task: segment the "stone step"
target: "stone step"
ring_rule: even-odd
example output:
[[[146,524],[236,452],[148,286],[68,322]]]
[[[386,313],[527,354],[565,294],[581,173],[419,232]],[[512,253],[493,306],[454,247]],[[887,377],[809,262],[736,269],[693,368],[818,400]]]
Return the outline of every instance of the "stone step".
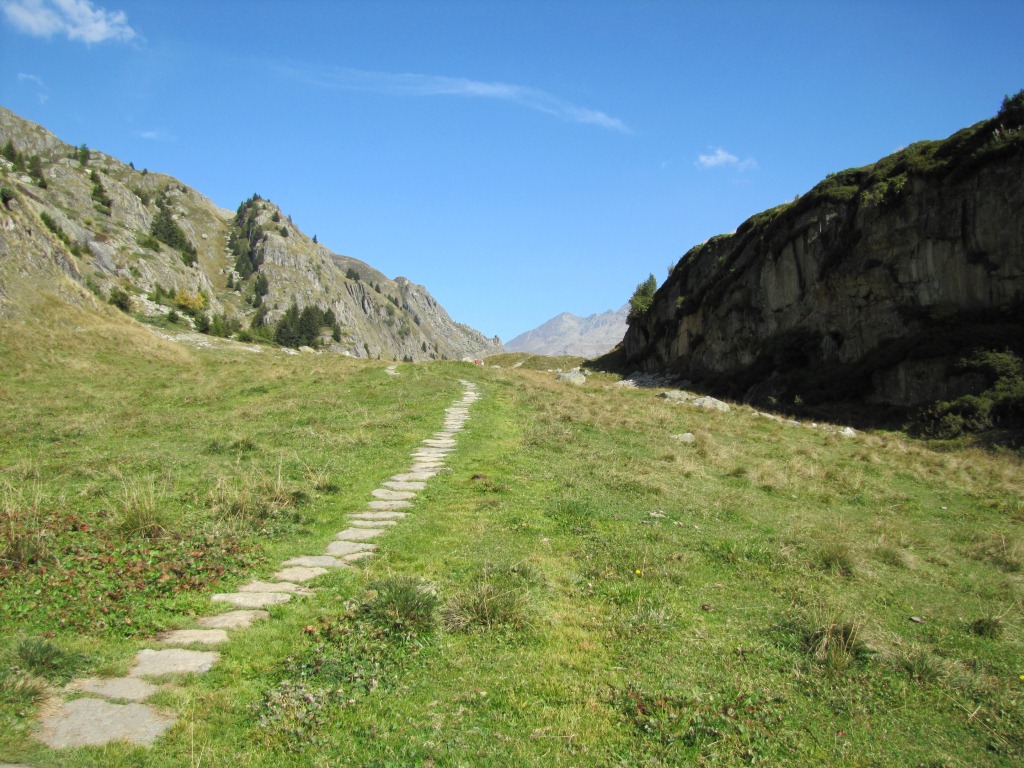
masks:
[[[214,645],[229,641],[226,630],[221,629],[177,629],[163,633],[156,638],[161,644],[178,645],[186,645],[195,644]]]
[[[303,583],[311,580],[328,572],[326,568],[322,567],[292,566],[293,567],[284,568],[273,574],[272,578],[278,581]]]
[[[116,741],[124,741],[138,745],[150,745],[176,722],[176,715],[139,703],[121,704],[113,703],[104,699],[81,698],[62,703],[60,708],[43,719],[37,738],[52,749],[89,746],[101,746]]]
[[[298,556],[285,561],[281,565],[288,566],[319,567],[325,568],[342,567],[344,564],[336,558],[324,555],[317,555],[315,556]]]
[[[268,582],[259,580],[255,580],[238,587],[238,592],[251,593],[285,593],[306,596],[314,594],[313,590],[286,581]]]
[[[423,472],[400,472],[395,475],[391,475],[391,482],[425,482],[438,473],[431,471],[425,471]]]
[[[400,491],[393,490],[386,488],[373,489],[371,493],[375,498],[386,501],[394,501],[415,499],[416,494],[412,492]]]
[[[399,520],[408,516],[408,513],[400,512],[389,509],[370,511],[359,513],[356,517],[366,520]]]
[[[261,610],[237,610],[200,618],[197,622],[200,627],[212,629],[240,629],[247,628],[255,621],[269,618],[269,612]]]
[[[349,518],[348,522],[350,526],[362,528],[376,528],[382,526],[392,526],[397,524],[397,521],[393,520],[371,519],[366,519],[358,516],[354,516]]]
[[[117,699],[136,702],[142,702],[160,690],[160,686],[155,685],[135,677],[122,677],[118,678],[89,678],[72,681],[65,688],[65,694],[86,693],[108,699]]]
[[[233,593],[214,594],[211,598],[211,602],[224,602],[240,608],[254,609],[261,608],[286,602],[292,598],[291,594],[277,592],[273,593],[247,592]]]
[[[376,511],[392,511],[414,507],[411,502],[402,500],[382,500],[378,499],[368,503],[368,509]]]
[[[392,490],[406,492],[413,492],[425,490],[427,483],[420,481],[401,481],[389,480],[382,483],[382,486]]]
[[[376,548],[376,545],[367,543],[347,541],[331,541],[327,547],[327,553],[332,556],[343,557],[357,552],[370,551]]]
[[[365,528],[353,527],[347,528],[336,534],[336,539],[344,541],[363,541],[374,538],[386,532],[384,528]]]
[[[206,673],[221,658],[217,652],[209,651],[198,651],[179,649],[166,649],[158,650],[144,649],[137,653],[134,665],[129,673],[130,677],[158,676],[172,674]]]

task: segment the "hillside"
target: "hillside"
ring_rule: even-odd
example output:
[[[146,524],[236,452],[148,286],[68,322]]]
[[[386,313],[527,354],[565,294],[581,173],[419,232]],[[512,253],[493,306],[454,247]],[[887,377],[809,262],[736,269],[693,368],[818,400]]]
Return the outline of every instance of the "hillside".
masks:
[[[0,183],[4,188],[0,222],[0,314],[23,316],[43,293],[93,309],[113,298],[139,319],[158,323],[172,331],[198,330],[246,339],[270,338],[293,302],[298,309],[317,308],[316,317],[306,312],[310,327],[302,340],[320,340],[328,349],[358,357],[416,360],[473,358],[500,349],[500,342],[452,320],[425,288],[401,277],[392,280],[361,261],[333,253],[304,234],[279,207],[257,195],[241,203],[236,212],[222,210],[197,191],[171,177],[132,166],[88,147],[67,145],[42,128],[0,107]]]
[[[534,329],[517,336],[504,345],[506,351],[555,356],[580,356],[589,358],[605,354],[621,342],[626,329],[626,317],[629,307],[625,305],[617,311],[612,310],[583,317],[566,312],[555,317]]]
[[[999,384],[989,366],[974,362],[984,352],[1012,353],[1002,361],[1013,369],[1024,349],[1024,92],[1006,101],[998,115],[940,141],[922,141],[870,165],[833,174],[798,199],[749,218],[734,234],[715,237],[686,253],[657,292],[649,309],[630,326],[621,351],[631,367],[674,372],[709,390],[757,404],[854,403],[905,408],[960,398]]]
[[[765,417],[748,407],[709,411],[597,372],[576,388],[545,371],[444,362],[393,365],[332,355],[253,355],[237,344],[198,349],[164,344],[136,324],[89,324],[84,311],[62,306],[61,321],[75,330],[0,322],[0,682],[0,763],[56,768],[407,766],[665,766],[698,765],[1019,766],[1024,758],[1023,474],[1018,456],[957,449],[936,452],[897,433],[850,434]],[[89,711],[107,715],[104,732],[149,713],[161,727],[150,746],[100,738],[100,727],[73,729]],[[208,672],[159,672],[150,663],[167,657],[209,666]]]

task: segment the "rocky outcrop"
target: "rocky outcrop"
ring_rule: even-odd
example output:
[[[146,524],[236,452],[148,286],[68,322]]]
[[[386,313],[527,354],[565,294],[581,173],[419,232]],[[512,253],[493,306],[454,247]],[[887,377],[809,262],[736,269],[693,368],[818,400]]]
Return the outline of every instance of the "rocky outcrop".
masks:
[[[570,313],[563,313],[532,330],[519,335],[504,345],[507,352],[522,352],[553,356],[580,356],[590,358],[605,354],[619,344],[626,330],[626,318],[629,308],[628,304],[616,311],[608,311],[584,317],[579,317]]]
[[[717,237],[688,251],[656,294],[650,310],[629,327],[622,351],[633,366],[649,371],[668,370],[730,396],[755,402],[797,397],[804,402],[861,401],[909,406],[965,393],[975,383],[953,372],[952,363],[977,348],[1024,350],[1024,132],[1018,116],[1006,112],[964,130],[944,141],[919,143],[867,167],[832,175],[800,199],[750,218],[734,234]]]
[[[359,357],[412,360],[478,358],[500,351],[501,343],[453,320],[424,287],[401,277],[392,280],[362,261],[333,253],[303,234],[275,204],[259,197],[249,223],[260,230],[251,244],[256,270],[244,276],[237,271],[237,255],[229,245],[236,213],[219,208],[197,191],[168,176],[134,168],[100,152],[69,146],[42,128],[0,107],[0,145],[11,145],[19,157],[17,161],[0,157],[0,180],[6,197],[0,216],[0,316],[17,311],[11,296],[40,291],[87,306],[103,302],[115,288],[127,293],[137,316],[167,313],[168,308],[148,300],[146,295],[191,297],[208,319],[223,318],[222,326],[247,330],[254,322],[272,325],[292,303],[331,311],[338,322],[340,339],[330,342],[329,349]],[[175,249],[148,236],[162,206],[196,253],[193,265]],[[254,281],[260,275],[265,281],[266,295],[256,297]],[[41,179],[29,173],[30,157],[41,170]],[[98,201],[97,184],[108,199],[108,206]]]

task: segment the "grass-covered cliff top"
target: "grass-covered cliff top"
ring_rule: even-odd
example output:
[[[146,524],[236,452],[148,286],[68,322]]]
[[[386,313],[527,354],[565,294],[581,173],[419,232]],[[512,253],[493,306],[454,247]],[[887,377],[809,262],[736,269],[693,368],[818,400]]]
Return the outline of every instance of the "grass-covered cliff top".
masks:
[[[736,234],[741,236],[753,229],[771,229],[788,225],[802,214],[821,205],[845,205],[855,201],[864,206],[885,205],[895,203],[910,177],[961,177],[985,165],[1024,151],[1024,89],[1012,97],[1006,97],[996,116],[961,130],[946,139],[919,141],[872,164],[831,174],[805,194],[794,200],[752,216],[739,227]]]

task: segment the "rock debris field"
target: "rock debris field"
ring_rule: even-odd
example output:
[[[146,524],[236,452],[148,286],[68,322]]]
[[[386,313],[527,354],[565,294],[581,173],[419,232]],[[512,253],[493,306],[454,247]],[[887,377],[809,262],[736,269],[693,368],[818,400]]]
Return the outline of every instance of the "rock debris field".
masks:
[[[236,592],[211,595],[212,604],[227,611],[198,619],[196,627],[181,627],[154,638],[153,647],[139,651],[127,677],[77,679],[68,684],[61,699],[44,718],[36,737],[53,749],[105,744],[117,740],[149,746],[175,723],[177,715],[144,702],[176,676],[205,673],[220,660],[217,650],[193,650],[197,646],[213,648],[230,641],[231,633],[243,630],[254,622],[270,617],[265,608],[313,594],[313,589],[304,585],[333,568],[343,568],[356,561],[373,556],[376,545],[371,542],[406,517],[416,495],[445,466],[445,459],[456,447],[456,436],[469,417],[469,407],[480,398],[475,384],[463,380],[464,395],[446,410],[443,430],[424,440],[412,454],[412,463],[407,472],[394,475],[374,490],[365,510],[349,515],[347,525],[323,551],[285,561],[269,581],[253,581],[241,586]],[[389,375],[400,375],[394,365],[385,371]]]

